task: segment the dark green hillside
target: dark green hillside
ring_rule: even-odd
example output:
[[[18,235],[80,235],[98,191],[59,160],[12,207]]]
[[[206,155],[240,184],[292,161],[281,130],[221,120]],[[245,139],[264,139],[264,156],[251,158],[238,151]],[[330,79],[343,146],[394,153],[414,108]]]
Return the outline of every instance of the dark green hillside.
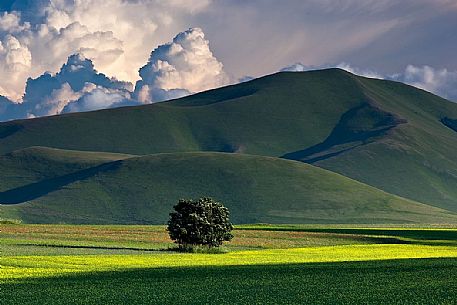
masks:
[[[44,146],[76,150],[112,152],[141,155],[161,153],[205,151],[232,152],[287,158],[313,164],[336,172],[394,194],[457,212],[457,105],[419,89],[396,82],[362,78],[338,69],[331,69],[300,73],[279,73],[249,82],[205,92],[181,99],[157,104],[3,123],[0,124],[0,153],[7,153],[32,146]]]
[[[358,223],[457,222],[457,215],[385,193],[376,189],[328,171],[303,163],[276,158],[222,153],[179,153],[175,154],[161,154],[107,162],[102,165],[98,164],[69,174],[63,171],[62,175],[23,185],[0,193],[0,218],[16,217],[28,222],[107,223],[165,223],[172,205],[180,198],[209,195],[221,200],[231,209],[233,221],[237,223],[269,222],[278,223]],[[60,151],[59,159],[68,154],[70,160],[73,152]],[[54,171],[62,170],[55,165]],[[20,164],[22,159],[18,157],[16,161]]]

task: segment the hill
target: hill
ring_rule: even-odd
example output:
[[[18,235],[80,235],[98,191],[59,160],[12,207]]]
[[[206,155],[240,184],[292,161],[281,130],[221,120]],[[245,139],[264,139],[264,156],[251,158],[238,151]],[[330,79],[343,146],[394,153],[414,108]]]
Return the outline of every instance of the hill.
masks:
[[[141,155],[167,153],[205,151],[237,153],[278,157],[300,161],[333,171],[396,195],[457,212],[457,105],[427,92],[401,83],[358,77],[338,68],[300,73],[279,73],[236,85],[208,91],[178,100],[149,105],[10,122],[0,124],[0,155],[33,146],[44,146],[64,149]]]
[[[31,148],[22,149],[0,156],[0,192],[2,192],[25,185],[73,173],[101,165],[110,161],[114,161],[133,157],[133,155],[120,154],[76,151],[64,151],[57,149],[42,147],[29,147]],[[27,196],[24,192],[22,195]],[[3,201],[7,200],[3,197]]]
[[[0,203],[0,217],[18,218],[32,223],[53,222],[76,223],[127,223],[160,224],[166,222],[172,206],[181,198],[209,195],[222,201],[230,208],[234,223],[255,223],[259,222],[280,223],[440,223],[457,222],[457,215],[446,211],[392,195],[334,173],[304,163],[269,157],[222,153],[183,153],[161,154],[127,158],[123,156],[32,148],[26,151],[14,152],[8,156],[9,168],[16,163],[16,170],[26,178],[13,188],[1,184]],[[35,155],[39,161],[46,157],[46,168],[29,167]],[[66,160],[67,167],[62,167],[62,160]],[[23,175],[27,170],[34,175]]]

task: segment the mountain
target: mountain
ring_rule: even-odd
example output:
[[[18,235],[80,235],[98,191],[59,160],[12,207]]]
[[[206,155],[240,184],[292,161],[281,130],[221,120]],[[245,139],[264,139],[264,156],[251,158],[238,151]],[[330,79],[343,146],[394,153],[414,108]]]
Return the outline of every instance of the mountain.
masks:
[[[156,104],[1,123],[0,128],[0,153],[6,157],[33,146],[51,147],[68,150],[102,152],[110,154],[136,155],[140,158],[153,158],[153,154],[171,153],[175,156],[185,152],[214,152],[273,157],[298,161],[332,171],[389,193],[457,213],[457,104],[451,102],[419,89],[397,82],[359,77],[337,68],[300,73],[279,73],[236,85],[208,91],[181,99]],[[21,186],[13,174],[7,177],[0,172],[0,181],[10,185],[3,188],[4,193]],[[52,204],[55,191],[35,199],[47,204]],[[14,166],[3,159],[1,167],[15,171]],[[227,188],[226,192],[235,193],[235,189]],[[127,159],[121,164],[126,164],[135,159]],[[169,178],[166,167],[163,174]],[[170,193],[174,187],[169,183]],[[5,213],[2,205],[0,213]]]
[[[223,201],[230,209],[234,223],[256,223],[260,222],[279,223],[427,223],[457,222],[457,215],[387,193],[332,172],[300,162],[269,157],[240,154],[207,152],[154,154],[140,157],[101,153],[87,153],[35,147],[7,154],[0,163],[19,174],[23,181],[16,180],[14,185],[1,183],[0,200],[3,204],[0,211],[10,217],[34,223],[149,223],[158,224],[167,222],[169,212],[178,199],[208,195]],[[13,175],[4,180],[13,181]]]

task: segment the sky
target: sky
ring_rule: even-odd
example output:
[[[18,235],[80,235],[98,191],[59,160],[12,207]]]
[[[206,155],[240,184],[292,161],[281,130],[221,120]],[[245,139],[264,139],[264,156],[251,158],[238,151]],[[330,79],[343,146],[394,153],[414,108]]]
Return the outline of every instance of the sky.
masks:
[[[178,97],[281,71],[301,71],[330,67],[339,67],[360,75],[402,81],[457,102],[457,0],[284,0],[59,0],[0,0],[0,116],[0,120],[7,120],[156,102]]]

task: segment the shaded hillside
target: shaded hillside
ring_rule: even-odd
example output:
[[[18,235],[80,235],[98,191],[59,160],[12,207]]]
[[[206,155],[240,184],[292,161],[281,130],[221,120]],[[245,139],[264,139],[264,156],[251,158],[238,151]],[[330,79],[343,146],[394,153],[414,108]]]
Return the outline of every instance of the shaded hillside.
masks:
[[[416,223],[457,222],[457,215],[385,193],[374,188],[322,169],[299,162],[267,157],[220,153],[179,153],[175,154],[160,154],[107,162],[60,175],[37,180],[0,192],[0,217],[20,218],[27,222],[106,223],[145,223],[158,224],[165,223],[172,206],[181,198],[209,195],[222,201],[230,208],[234,223],[253,223],[260,222],[283,223]],[[59,160],[74,153],[61,150]],[[57,165],[48,162],[49,168],[57,172]],[[17,155],[16,162],[20,165],[22,157]],[[44,174],[50,171],[42,170]]]

